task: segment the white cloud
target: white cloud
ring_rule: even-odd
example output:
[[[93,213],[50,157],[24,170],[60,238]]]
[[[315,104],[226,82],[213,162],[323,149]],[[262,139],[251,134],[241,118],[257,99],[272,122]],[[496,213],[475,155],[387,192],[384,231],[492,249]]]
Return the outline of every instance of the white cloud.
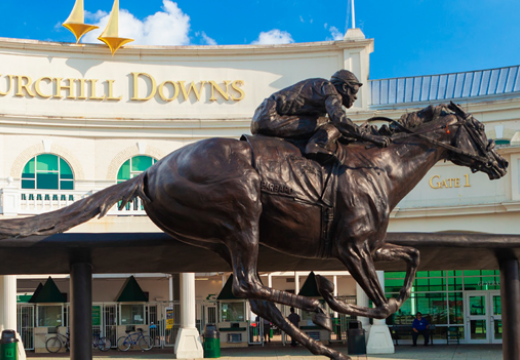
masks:
[[[202,40],[203,38],[203,43],[207,45],[217,45],[217,42],[213,39],[206,35],[206,34],[203,30],[201,33]]]
[[[131,44],[150,45],[188,45],[190,42],[189,34],[190,28],[190,17],[181,10],[176,3],[170,0],[163,0],[163,6],[161,11],[147,17],[143,20],[138,19],[127,10],[121,9],[119,15],[119,36],[125,38],[131,38],[136,41]],[[85,35],[81,42],[98,42],[97,39],[105,28],[110,15],[103,11],[99,10],[95,13],[90,13],[86,12],[86,17],[97,23],[93,24],[100,28]]]
[[[304,23],[305,22],[302,16],[300,14],[299,18],[302,23]]]
[[[274,29],[267,32],[261,32],[258,39],[252,42],[252,44],[283,44],[294,43],[292,36],[288,32],[277,29]]]
[[[332,26],[329,29],[330,32],[334,41],[343,40],[344,38],[344,34],[339,31],[336,27]]]
[[[102,18],[107,15],[107,12],[100,10],[99,9],[96,13],[92,13],[86,10],[84,11],[85,15],[85,19],[91,21],[98,21]]]

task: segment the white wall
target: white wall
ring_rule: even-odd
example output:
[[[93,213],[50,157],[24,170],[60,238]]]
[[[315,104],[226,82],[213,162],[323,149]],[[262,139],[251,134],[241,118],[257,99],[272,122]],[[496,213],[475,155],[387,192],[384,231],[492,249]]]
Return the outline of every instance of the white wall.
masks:
[[[65,47],[57,43],[34,43],[22,40],[0,39],[0,61],[3,75],[0,79],[0,91],[6,92],[9,79],[6,75],[23,75],[31,78],[32,82],[43,77],[82,79],[98,79],[97,94],[107,93],[107,80],[113,80],[113,97],[123,97],[117,101],[77,100],[80,90],[80,81],[75,82],[75,99],[43,98],[37,94],[33,84],[28,88],[36,95],[32,98],[25,89],[20,92],[23,96],[14,96],[14,91],[0,98],[0,106],[3,114],[48,117],[69,118],[78,125],[88,118],[94,123],[98,119],[115,118],[138,119],[154,119],[249,118],[263,98],[275,91],[301,80],[312,77],[330,77],[334,72],[344,67],[353,70],[364,83],[368,77],[367,54],[372,51],[373,41],[344,41],[273,46],[261,46],[177,47],[148,47],[144,49],[130,46],[120,51],[114,57],[97,47],[86,44]],[[154,78],[157,86],[166,80],[193,82],[199,87],[201,81],[214,81],[224,88],[224,81],[242,81],[245,95],[242,101],[224,100],[210,101],[210,88],[207,84],[199,102],[193,95],[186,101],[182,95],[172,102],[165,102],[157,96],[147,101],[132,101],[134,90],[132,73],[145,73]],[[146,97],[153,85],[149,77],[138,77],[139,97]],[[56,94],[56,81],[43,80],[40,84],[41,94]],[[89,98],[90,86],[87,80],[86,93]],[[230,94],[240,97],[236,90],[230,90]],[[15,87],[18,92],[18,78],[14,78]],[[28,79],[22,79],[22,84],[27,83]],[[63,91],[64,96],[68,96],[69,92]],[[361,98],[356,105],[361,106]],[[58,83],[68,84],[67,80]]]

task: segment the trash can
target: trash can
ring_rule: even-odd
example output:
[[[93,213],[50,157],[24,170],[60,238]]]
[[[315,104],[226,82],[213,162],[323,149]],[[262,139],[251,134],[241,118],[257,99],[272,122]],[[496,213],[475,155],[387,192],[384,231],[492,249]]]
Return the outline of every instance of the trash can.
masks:
[[[348,355],[366,355],[365,331],[366,330],[362,329],[362,325],[360,321],[349,321],[349,327],[347,333],[347,339]]]
[[[0,360],[18,360],[18,341],[19,341],[16,337],[16,332],[13,330],[3,330],[2,333],[0,343]]]
[[[221,354],[220,345],[220,341],[219,332],[217,331],[216,324],[207,324],[205,328],[204,335],[204,342],[203,346],[204,350],[204,358],[220,358]]]

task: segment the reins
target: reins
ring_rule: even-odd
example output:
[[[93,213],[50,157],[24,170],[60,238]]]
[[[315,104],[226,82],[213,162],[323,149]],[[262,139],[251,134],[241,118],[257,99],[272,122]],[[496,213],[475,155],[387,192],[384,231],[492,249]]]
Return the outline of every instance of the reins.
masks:
[[[482,156],[472,154],[457,148],[451,145],[446,144],[431,138],[423,134],[430,133],[432,129],[420,131],[413,131],[397,121],[386,117],[378,116],[377,117],[373,117],[367,120],[367,122],[380,121],[385,121],[396,125],[406,132],[406,134],[398,134],[395,136],[390,136],[391,141],[403,139],[412,136],[417,136],[427,141],[433,145],[444,148],[454,153],[471,158],[472,159],[481,163],[487,167],[492,167],[491,161],[487,158]],[[466,119],[462,121],[460,120],[452,124],[439,127],[439,129],[446,128],[444,129],[449,129],[449,127],[458,126],[468,127],[467,121],[468,123],[469,116],[465,115]],[[475,138],[473,132],[467,129],[469,134],[481,153],[485,153],[485,149],[482,148],[481,140]]]

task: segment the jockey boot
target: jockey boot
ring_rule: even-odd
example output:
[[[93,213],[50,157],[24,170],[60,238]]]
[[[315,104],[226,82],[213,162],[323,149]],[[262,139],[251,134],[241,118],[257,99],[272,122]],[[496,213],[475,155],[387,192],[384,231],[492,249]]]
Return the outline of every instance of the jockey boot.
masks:
[[[331,123],[326,123],[318,128],[318,129],[309,140],[305,149],[305,154],[307,158],[314,160],[324,165],[337,160],[335,154],[337,147],[336,141],[341,137],[340,131]]]

